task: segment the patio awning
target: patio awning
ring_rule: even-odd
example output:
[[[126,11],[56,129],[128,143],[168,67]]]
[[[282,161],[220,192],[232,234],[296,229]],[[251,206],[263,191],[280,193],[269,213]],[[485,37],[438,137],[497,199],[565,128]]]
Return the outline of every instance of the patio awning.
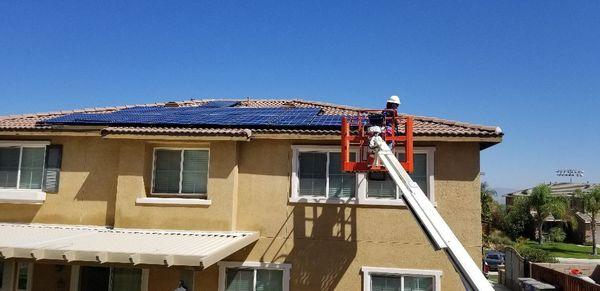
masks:
[[[0,256],[7,258],[26,258],[40,260],[61,260],[71,262],[128,263],[136,265],[150,265],[187,266],[205,268],[221,260],[257,240],[259,236],[257,232],[245,232],[241,231],[229,232],[190,231],[133,229],[119,228],[111,229],[93,226],[80,226],[45,224],[22,224],[0,223]]]

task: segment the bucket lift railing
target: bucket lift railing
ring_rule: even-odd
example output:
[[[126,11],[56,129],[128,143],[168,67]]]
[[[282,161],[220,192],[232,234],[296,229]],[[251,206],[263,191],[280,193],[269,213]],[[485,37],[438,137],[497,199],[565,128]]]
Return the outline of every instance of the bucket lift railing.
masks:
[[[413,128],[414,122],[412,116],[401,116],[394,110],[360,110],[356,116],[342,117],[341,139],[342,149],[341,147],[342,165],[343,170],[347,172],[366,172],[387,171],[382,167],[373,164],[374,160],[374,156],[368,153],[369,136],[366,130],[370,122],[369,117],[373,115],[383,115],[382,126],[386,127],[386,134],[384,138],[388,144],[394,144],[394,148],[404,148],[404,152],[398,154],[403,155],[401,165],[410,173],[414,171],[413,152]],[[360,149],[355,161],[350,160],[350,147],[355,147]]]

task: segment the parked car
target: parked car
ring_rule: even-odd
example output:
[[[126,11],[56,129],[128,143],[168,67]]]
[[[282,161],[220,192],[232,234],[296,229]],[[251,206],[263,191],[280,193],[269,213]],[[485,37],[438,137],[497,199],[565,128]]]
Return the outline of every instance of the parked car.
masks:
[[[489,251],[485,256],[484,260],[485,262],[488,266],[490,271],[497,271],[499,265],[503,265],[504,263],[504,254],[500,252],[494,251]]]

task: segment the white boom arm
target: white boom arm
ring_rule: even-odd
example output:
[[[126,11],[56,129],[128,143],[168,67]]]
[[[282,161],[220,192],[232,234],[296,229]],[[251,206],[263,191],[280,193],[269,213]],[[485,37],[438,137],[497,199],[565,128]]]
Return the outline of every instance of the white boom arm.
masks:
[[[374,136],[371,141],[370,146],[375,150],[376,156],[383,164],[396,184],[401,190],[403,199],[410,210],[437,249],[444,249],[460,276],[467,290],[488,291],[493,291],[494,289],[485,277],[478,266],[472,259],[466,250],[418,185],[411,178],[402,166],[396,157],[382,138],[378,136]]]

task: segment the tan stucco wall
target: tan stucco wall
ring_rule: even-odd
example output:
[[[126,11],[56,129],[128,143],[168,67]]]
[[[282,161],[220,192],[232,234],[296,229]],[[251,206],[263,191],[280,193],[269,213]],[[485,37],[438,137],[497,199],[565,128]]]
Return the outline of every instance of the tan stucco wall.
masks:
[[[52,137],[44,140],[49,140],[53,143],[63,145],[63,155],[60,184],[58,193],[48,193],[45,202],[41,205],[11,204],[0,204],[0,220],[6,222],[24,222],[99,225],[110,225],[114,224],[114,219],[119,159],[120,142],[91,137]]]
[[[426,237],[407,209],[403,207],[382,207],[297,204],[289,204],[291,167],[291,142],[262,141],[243,144],[240,155],[240,186],[238,220],[238,228],[245,230],[259,230],[262,238],[253,246],[232,256],[227,260],[240,260],[292,263],[291,290],[359,290],[362,278],[360,271],[362,266],[443,270],[442,284],[443,290],[461,290],[462,286],[445,253],[440,251],[434,251]],[[435,158],[435,193],[437,208],[477,262],[481,262],[481,237],[479,191],[479,146],[475,144],[438,143],[427,145],[436,147]]]
[[[0,221],[109,225],[120,227],[212,230],[249,230],[261,232],[260,240],[231,256],[228,260],[242,260],[272,262],[286,262],[292,264],[291,290],[360,290],[362,277],[360,271],[361,266],[443,270],[442,283],[443,290],[461,290],[462,286],[445,253],[433,250],[427,239],[407,209],[402,207],[289,204],[292,150],[291,145],[296,141],[282,140],[257,140],[249,142],[215,141],[208,143],[174,143],[128,140],[114,140],[86,137],[54,137],[51,142],[64,144],[63,164],[59,193],[49,195],[43,206],[0,204]],[[479,144],[449,142],[423,144],[435,147],[435,195],[438,209],[477,262],[481,262],[481,237],[479,191]],[[153,147],[210,147],[208,197],[213,203],[209,206],[166,206],[136,205],[135,198],[149,195]],[[213,266],[196,274],[196,290],[216,290],[218,279],[218,267]],[[154,269],[150,276],[150,281],[175,277],[170,272],[161,273]]]

